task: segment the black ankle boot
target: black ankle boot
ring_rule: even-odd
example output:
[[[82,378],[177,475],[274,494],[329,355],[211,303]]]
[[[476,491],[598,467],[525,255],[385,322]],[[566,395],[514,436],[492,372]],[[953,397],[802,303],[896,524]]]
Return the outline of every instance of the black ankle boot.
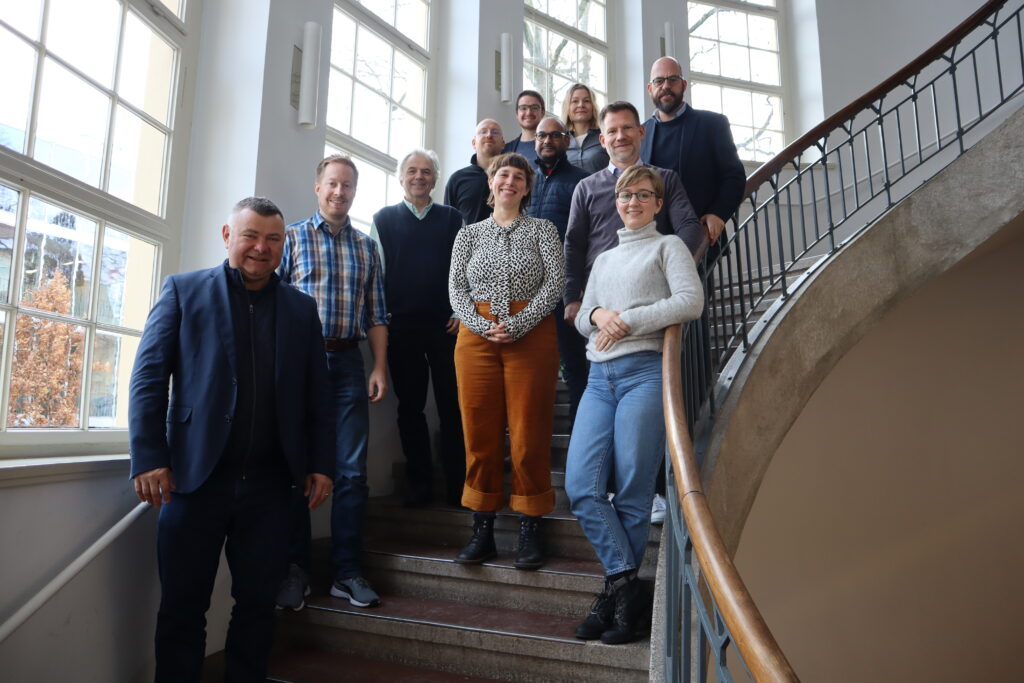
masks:
[[[518,548],[513,565],[518,569],[526,569],[535,570],[543,565],[543,554],[541,549],[539,528],[541,517],[522,515],[520,521],[520,531]]]
[[[613,594],[607,585],[604,590],[596,596],[585,619],[575,630],[575,637],[584,640],[592,640],[600,638],[604,632],[613,627],[614,607],[615,603]]]
[[[601,635],[601,641],[606,644],[619,644],[631,642],[639,638],[642,630],[640,627],[646,606],[645,593],[642,585],[634,572],[617,580],[610,586],[614,600],[614,609],[611,627]]]
[[[473,512],[473,535],[467,544],[456,557],[455,562],[463,564],[479,564],[496,556],[496,549],[493,532],[495,516],[495,512]]]

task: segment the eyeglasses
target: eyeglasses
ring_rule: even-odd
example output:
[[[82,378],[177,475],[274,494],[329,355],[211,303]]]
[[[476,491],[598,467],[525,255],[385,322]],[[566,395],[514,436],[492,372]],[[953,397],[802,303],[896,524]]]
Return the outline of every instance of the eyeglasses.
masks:
[[[658,195],[651,191],[641,191],[635,192],[623,191],[616,193],[616,199],[619,203],[628,204],[634,197],[641,203],[646,203]]]
[[[650,84],[655,87],[660,87],[667,82],[668,82],[670,86],[673,86],[684,81],[682,77],[678,75],[672,75],[667,77],[656,77],[650,80]]]
[[[551,132],[537,132],[535,135],[536,138],[542,140],[542,141],[549,138],[552,140],[557,142],[566,137],[568,137],[567,134],[560,131],[553,131]]]
[[[518,105],[517,108],[518,112],[525,113],[530,111],[535,112],[540,112],[542,107],[538,104],[533,104],[531,105]]]
[[[485,129],[483,130],[477,131],[477,137],[502,137],[502,131],[495,129]]]

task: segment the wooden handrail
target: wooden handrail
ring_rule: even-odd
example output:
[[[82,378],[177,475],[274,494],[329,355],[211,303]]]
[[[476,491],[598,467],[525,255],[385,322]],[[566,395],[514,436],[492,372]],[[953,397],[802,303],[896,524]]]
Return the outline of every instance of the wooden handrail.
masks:
[[[990,0],[922,54],[877,86],[816,126],[785,148],[777,155],[765,163],[749,176],[744,191],[744,197],[748,197],[768,179],[829,133],[854,116],[870,104],[901,85],[947,51],[980,25],[1001,6],[1005,4],[1007,0]]]
[[[708,502],[703,492],[691,438],[686,424],[681,371],[681,325],[673,325],[665,330],[663,344],[663,401],[668,449],[672,463],[679,499],[699,564],[731,637],[756,682],[799,682],[798,678],[770,631],[742,580],[715,525]]]

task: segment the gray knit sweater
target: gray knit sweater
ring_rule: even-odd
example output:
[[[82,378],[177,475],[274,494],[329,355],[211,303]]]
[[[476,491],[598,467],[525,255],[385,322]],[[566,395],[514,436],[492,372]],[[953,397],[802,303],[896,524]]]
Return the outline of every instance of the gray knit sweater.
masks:
[[[646,350],[660,351],[665,327],[695,319],[701,315],[704,303],[704,294],[691,253],[683,241],[674,235],[661,235],[653,222],[638,230],[618,229],[619,246],[601,254],[595,261],[575,323],[579,332],[588,338],[587,355],[590,360],[599,362]],[[595,345],[599,330],[591,321],[591,315],[597,307],[619,311],[620,317],[630,328],[630,333],[604,352],[597,351]]]

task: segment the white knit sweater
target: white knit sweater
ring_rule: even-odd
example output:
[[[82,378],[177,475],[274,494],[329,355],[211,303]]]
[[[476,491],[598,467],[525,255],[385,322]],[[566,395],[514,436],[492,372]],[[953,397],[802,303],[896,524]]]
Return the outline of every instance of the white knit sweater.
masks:
[[[676,235],[659,235],[654,222],[638,230],[618,229],[619,245],[597,257],[588,281],[581,307],[575,321],[578,331],[588,338],[587,355],[591,361],[604,361],[645,350],[660,351],[664,327],[695,319],[701,315],[704,303],[704,292],[690,251]],[[591,315],[597,307],[619,311],[620,317],[630,328],[630,333],[605,351],[597,351],[595,345],[599,330],[591,321]]]

